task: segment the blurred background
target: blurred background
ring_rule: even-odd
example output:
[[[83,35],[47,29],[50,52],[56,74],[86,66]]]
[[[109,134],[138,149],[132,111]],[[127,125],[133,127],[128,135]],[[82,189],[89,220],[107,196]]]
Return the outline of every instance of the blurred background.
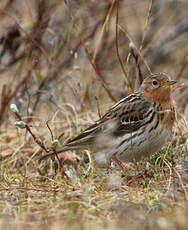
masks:
[[[176,90],[175,98],[181,111],[186,113],[188,97],[187,88],[187,78],[188,70],[187,66],[188,44],[188,20],[187,16],[188,4],[185,0],[150,1],[146,0],[119,0],[117,13],[117,1],[111,0],[103,0],[99,1],[93,0],[70,0],[65,2],[57,0],[5,0],[0,2],[0,87],[1,97],[0,120],[1,124],[9,119],[8,104],[15,103],[19,108],[23,115],[32,116],[37,113],[45,120],[50,119],[61,106],[66,104],[67,108],[78,112],[95,111],[99,110],[103,114],[109,104],[127,95],[135,89],[135,80],[138,74],[138,67],[130,50],[130,41],[139,57],[139,65],[144,78],[150,73],[163,72],[170,74],[173,79],[178,79],[185,84],[183,88]],[[123,72],[121,64],[125,67]]]
[[[65,0],[2,0],[0,4],[0,229],[32,229],[77,229],[132,229],[159,230],[164,229],[187,230],[188,222],[188,181],[187,177],[188,167],[187,155],[188,145],[188,128],[187,124],[188,108],[188,0]],[[113,104],[138,88],[143,78],[156,72],[165,72],[178,81],[177,85],[173,90],[173,97],[177,108],[176,121],[172,139],[167,146],[150,158],[140,162],[136,165],[128,165],[127,176],[122,176],[118,168],[113,166],[110,172],[103,168],[93,174],[88,150],[79,153],[69,152],[62,156],[63,164],[69,179],[63,174],[63,170],[50,160],[39,164],[38,159],[44,152],[36,142],[40,142],[48,149],[54,147],[53,140],[57,138],[61,145],[98,119]],[[22,120],[27,123],[36,138],[32,137],[27,129],[19,129],[14,126],[14,122],[18,119],[9,108],[12,103],[17,105]],[[131,177],[136,178],[129,183]]]

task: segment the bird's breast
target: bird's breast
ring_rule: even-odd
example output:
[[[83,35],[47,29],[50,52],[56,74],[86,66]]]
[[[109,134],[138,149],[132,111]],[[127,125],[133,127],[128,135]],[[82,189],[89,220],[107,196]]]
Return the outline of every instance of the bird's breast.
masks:
[[[130,162],[135,160],[138,161],[144,158],[145,157],[150,155],[161,149],[166,143],[169,139],[171,135],[172,130],[172,126],[165,126],[161,121],[158,114],[156,114],[152,122],[144,126],[138,130],[132,133],[126,134],[125,135],[121,137],[122,141],[118,140],[121,145],[119,144],[118,151],[116,155],[116,156],[120,161],[125,162]]]

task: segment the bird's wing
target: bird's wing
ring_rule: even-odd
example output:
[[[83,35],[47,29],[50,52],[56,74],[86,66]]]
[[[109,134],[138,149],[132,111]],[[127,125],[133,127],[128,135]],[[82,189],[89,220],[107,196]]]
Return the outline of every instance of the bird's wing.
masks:
[[[107,113],[103,115],[103,117],[76,137],[67,143],[66,145],[70,146],[77,145],[88,145],[88,146],[92,145],[95,139],[99,135],[119,135],[133,132],[137,130],[147,122],[154,116],[154,112],[153,108],[152,103],[146,100],[138,93],[134,93],[123,99],[117,103],[107,111]]]
[[[154,112],[154,107],[151,102],[143,98],[141,94],[138,93],[132,94],[125,98],[120,101],[116,104],[103,116],[101,120],[101,124],[111,120],[117,123],[113,133],[115,135],[119,135],[133,132],[137,130],[148,122],[149,122],[153,119],[155,111]]]
[[[81,145],[79,146],[85,145],[85,147],[92,145],[97,133],[98,133],[101,127],[100,126],[97,121],[96,123],[92,125],[88,128],[86,129],[80,134],[73,139],[67,142],[66,145],[67,146],[68,146]]]

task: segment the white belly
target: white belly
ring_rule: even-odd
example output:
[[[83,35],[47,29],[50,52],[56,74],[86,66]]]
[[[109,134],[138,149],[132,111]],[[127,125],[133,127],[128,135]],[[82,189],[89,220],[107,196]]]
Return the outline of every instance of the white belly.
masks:
[[[130,140],[122,144],[118,151],[116,155],[117,159],[123,162],[130,162],[135,160],[138,161],[144,158],[145,157],[150,155],[161,149],[167,142],[169,140],[171,133],[171,128],[169,129],[164,129],[164,126],[163,128],[159,125],[157,129],[154,130],[147,135],[144,133],[140,135],[136,136],[136,132],[131,134],[125,134],[130,137],[130,135],[134,136],[135,134],[135,138],[132,139],[132,141]]]

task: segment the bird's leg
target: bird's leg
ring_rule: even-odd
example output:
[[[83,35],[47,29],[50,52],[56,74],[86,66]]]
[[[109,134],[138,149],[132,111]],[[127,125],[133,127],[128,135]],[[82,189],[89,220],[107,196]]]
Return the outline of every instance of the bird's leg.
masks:
[[[135,166],[136,167],[141,171],[141,175],[144,177],[145,174],[146,176],[146,171],[147,170],[143,169],[144,168],[140,166],[135,160],[134,158],[133,163]]]
[[[129,185],[133,182],[140,178],[144,178],[144,177],[146,174],[146,170],[145,170],[138,164],[137,163],[134,159],[133,162],[133,163],[135,166],[136,167],[139,169],[140,169],[141,173],[139,173],[139,174],[135,176],[131,176],[131,178],[129,178],[128,182],[128,186]]]
[[[111,158],[114,163],[122,170],[123,174],[127,175],[126,174],[127,170],[124,164],[115,157],[117,156],[114,156]]]
[[[111,159],[122,171],[125,176],[127,173],[127,169],[124,163],[123,163],[116,158],[116,156],[113,156]],[[129,185],[136,179],[140,178],[140,176],[144,177],[143,176],[143,174],[142,173],[144,173],[146,171],[140,166],[138,166],[139,165],[135,162],[137,161],[132,162],[143,172],[140,174],[142,175],[140,175],[136,176],[137,177],[131,177],[133,178],[129,179],[127,185]]]

